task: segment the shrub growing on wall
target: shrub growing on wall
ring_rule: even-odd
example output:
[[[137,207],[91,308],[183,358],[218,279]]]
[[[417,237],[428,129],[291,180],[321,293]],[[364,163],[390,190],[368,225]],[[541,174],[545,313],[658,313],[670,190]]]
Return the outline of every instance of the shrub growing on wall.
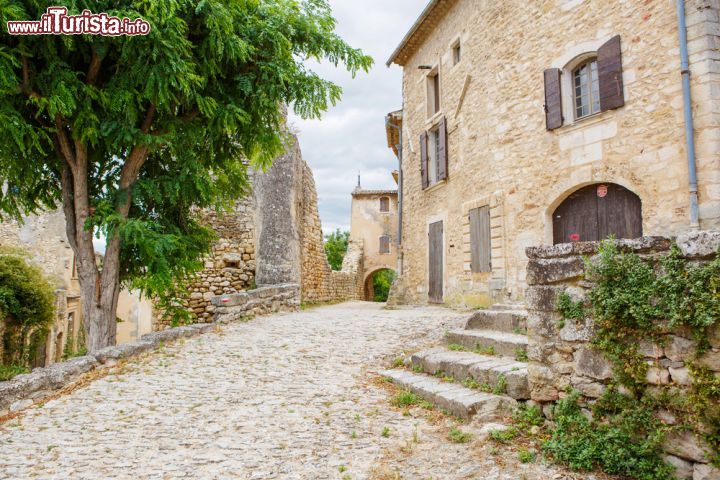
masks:
[[[669,478],[661,459],[661,445],[667,432],[691,431],[708,444],[707,458],[715,465],[720,465],[720,377],[699,363],[710,347],[709,341],[711,330],[720,320],[720,254],[711,262],[700,264],[686,260],[677,246],[672,246],[668,254],[660,258],[643,258],[636,254],[621,252],[613,239],[602,242],[597,258],[586,261],[585,277],[595,283],[585,299],[577,301],[564,292],[558,300],[558,309],[566,322],[591,317],[596,325],[592,345],[613,363],[614,383],[592,408],[592,419],[585,418],[577,405],[580,396],[573,393],[555,408],[557,427],[545,448],[555,459],[578,469],[600,468],[606,472],[650,480]],[[640,349],[641,342],[662,346],[677,331],[692,338],[696,346],[695,356],[686,358],[685,363],[691,374],[691,384],[686,390],[673,384],[648,386],[646,378],[650,365]],[[618,441],[639,450],[629,459],[617,454],[608,446]],[[656,415],[659,410],[671,411],[677,420],[677,425],[667,425]]]
[[[5,330],[2,336],[3,354],[0,363],[7,367],[12,366],[15,373],[20,373],[19,367],[27,366],[38,341],[45,340],[47,330],[53,321],[55,314],[55,302],[54,287],[39,268],[29,263],[20,251],[1,250],[0,255],[0,318],[5,322]],[[32,338],[42,340],[31,341]]]

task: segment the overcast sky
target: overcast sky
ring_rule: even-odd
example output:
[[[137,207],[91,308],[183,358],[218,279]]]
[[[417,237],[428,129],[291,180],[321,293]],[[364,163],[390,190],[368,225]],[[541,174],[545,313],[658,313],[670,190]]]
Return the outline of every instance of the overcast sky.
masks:
[[[321,120],[305,121],[291,114],[290,121],[299,132],[299,139],[304,158],[313,170],[319,198],[319,209],[324,231],[329,232],[336,228],[349,229],[351,193],[356,184],[359,170],[363,189],[397,188],[390,174],[397,166],[397,159],[387,147],[384,123],[384,118],[387,113],[401,108],[401,70],[397,65],[387,69],[385,62],[427,4],[427,0],[331,0],[338,32],[352,47],[360,48],[375,59],[375,64],[369,74],[359,73],[354,80],[342,67],[337,69],[331,65],[316,65],[312,67],[321,76],[343,87],[343,97],[340,103],[325,114]]]

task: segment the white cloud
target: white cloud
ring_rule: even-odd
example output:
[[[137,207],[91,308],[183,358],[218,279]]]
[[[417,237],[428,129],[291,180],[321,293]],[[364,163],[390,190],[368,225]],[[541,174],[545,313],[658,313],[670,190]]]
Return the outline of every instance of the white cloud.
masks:
[[[368,74],[359,73],[354,80],[344,69],[325,64],[314,64],[310,67],[323,77],[335,82],[343,88],[343,100],[318,120],[302,120],[291,113],[290,121],[298,130],[303,156],[313,170],[319,199],[319,208],[324,231],[328,232],[336,228],[349,229],[351,193],[357,182],[358,170],[361,174],[363,188],[373,189],[396,188],[390,172],[397,169],[397,159],[386,145],[384,118],[388,112],[401,108],[402,71],[397,65],[387,69],[385,62],[426,5],[426,0],[365,0],[361,2],[349,0],[331,0],[339,35],[353,47],[360,48],[375,59],[375,65]]]

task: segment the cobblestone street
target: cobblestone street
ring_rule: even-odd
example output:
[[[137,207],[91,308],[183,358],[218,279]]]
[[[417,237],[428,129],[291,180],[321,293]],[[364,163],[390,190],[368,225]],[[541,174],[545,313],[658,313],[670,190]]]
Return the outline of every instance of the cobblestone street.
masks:
[[[353,302],[287,314],[275,315],[221,327],[215,332],[164,347],[161,351],[126,365],[72,393],[32,409],[0,426],[0,478],[85,479],[169,479],[180,478],[223,479],[362,479],[367,478],[440,479],[482,478],[486,479],[553,478],[554,472],[540,465],[512,465],[514,458],[498,463],[479,454],[473,444],[451,444],[438,427],[390,407],[388,393],[372,381],[374,371],[388,365],[394,355],[436,342],[447,329],[461,326],[464,316],[442,308],[386,310],[375,304]],[[409,454],[402,446],[415,437],[415,452]]]

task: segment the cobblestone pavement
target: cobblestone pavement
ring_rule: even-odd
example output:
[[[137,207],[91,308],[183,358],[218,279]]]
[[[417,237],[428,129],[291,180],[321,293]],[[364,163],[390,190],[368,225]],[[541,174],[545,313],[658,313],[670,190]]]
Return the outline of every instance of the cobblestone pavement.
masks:
[[[552,478],[555,472],[540,465],[504,465],[470,445],[450,444],[442,428],[389,407],[388,393],[372,381],[372,372],[388,365],[394,355],[435,343],[446,330],[460,326],[464,317],[447,309],[429,308],[386,310],[375,304],[353,302],[294,313],[262,317],[249,322],[222,326],[218,331],[165,347],[160,351],[133,362],[69,394],[27,411],[24,415],[0,425],[0,478],[83,479],[363,479],[517,479]],[[414,454],[402,446],[414,437]]]

